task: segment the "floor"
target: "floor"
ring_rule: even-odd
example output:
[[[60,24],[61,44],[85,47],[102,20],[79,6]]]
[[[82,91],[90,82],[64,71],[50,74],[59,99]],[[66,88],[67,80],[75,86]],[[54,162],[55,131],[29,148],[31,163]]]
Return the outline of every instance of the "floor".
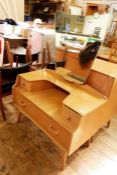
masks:
[[[7,122],[3,122],[0,115],[0,175],[104,175],[104,174],[108,175],[112,174],[113,175],[117,175],[117,134],[117,116],[112,119],[111,125],[108,129],[104,127],[96,134],[93,141],[88,148],[84,147],[80,148],[78,151],[68,158],[68,162],[66,167],[64,171],[60,171],[60,155],[57,149],[41,130],[36,127],[29,119],[22,115],[22,119],[20,123],[16,123],[18,112],[12,102],[12,96],[7,96],[9,97],[4,97],[4,102],[5,112],[7,116]]]

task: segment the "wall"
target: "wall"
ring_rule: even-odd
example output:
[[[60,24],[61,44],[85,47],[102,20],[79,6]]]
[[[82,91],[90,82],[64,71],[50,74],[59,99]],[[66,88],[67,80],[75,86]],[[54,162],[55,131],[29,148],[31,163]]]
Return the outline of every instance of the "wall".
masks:
[[[81,15],[82,11],[82,8],[75,6],[71,5],[69,6],[70,14],[75,15]]]
[[[4,19],[3,20],[6,18],[11,18],[15,20],[25,21],[24,20],[24,0],[0,0],[0,19]]]

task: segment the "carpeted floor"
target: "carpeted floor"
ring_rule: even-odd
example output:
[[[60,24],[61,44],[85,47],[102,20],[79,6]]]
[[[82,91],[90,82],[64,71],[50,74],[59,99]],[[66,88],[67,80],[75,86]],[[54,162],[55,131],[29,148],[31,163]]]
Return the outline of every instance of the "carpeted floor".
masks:
[[[57,149],[46,136],[42,131],[38,128],[27,118],[23,116],[21,122],[16,123],[17,119],[18,112],[12,102],[12,97],[10,96],[4,98],[4,103],[5,111],[7,118],[7,122],[3,122],[1,115],[0,118],[0,175],[47,175],[51,174],[52,175],[54,171],[54,175],[56,174],[56,170],[60,168],[60,156],[57,151]]]

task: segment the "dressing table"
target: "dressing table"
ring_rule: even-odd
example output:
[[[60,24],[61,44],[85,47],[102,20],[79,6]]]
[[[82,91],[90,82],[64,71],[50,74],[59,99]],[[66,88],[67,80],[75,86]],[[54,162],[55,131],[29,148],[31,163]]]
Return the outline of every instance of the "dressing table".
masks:
[[[87,81],[84,85],[80,85],[77,83],[69,82],[62,77],[67,74],[68,70],[64,68],[58,68],[55,72],[55,70],[44,69],[37,71],[30,72],[18,75],[17,80],[13,88],[13,99],[14,103],[21,113],[25,115],[41,129],[52,141],[58,148],[62,156],[62,169],[64,169],[67,159],[67,157],[74,153],[79,147],[92,138],[92,137],[97,131],[111,120],[117,113],[117,92],[116,94],[117,86],[117,65],[102,60],[96,59],[94,63],[91,71]]]

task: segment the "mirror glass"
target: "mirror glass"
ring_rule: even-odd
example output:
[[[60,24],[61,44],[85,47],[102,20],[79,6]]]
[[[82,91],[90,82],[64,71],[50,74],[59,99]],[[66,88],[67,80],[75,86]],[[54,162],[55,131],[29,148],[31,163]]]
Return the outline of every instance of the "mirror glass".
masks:
[[[67,68],[69,72],[65,78],[68,80],[72,81],[72,79],[71,78],[79,80],[82,82],[81,84],[85,83],[87,79],[91,69],[93,63],[95,58],[96,58],[99,47],[101,43],[104,39],[108,28],[111,22],[111,18],[110,14],[99,14],[87,16],[77,15],[72,15],[67,13],[61,12],[57,12],[55,15],[55,24],[57,36],[57,41],[59,40],[60,45],[77,49],[81,50],[79,54],[74,52],[72,51],[66,50],[66,57],[65,68]],[[89,47],[88,44],[92,44]],[[81,53],[83,54],[81,56],[80,53]],[[105,20],[105,24],[104,26],[104,22]]]
[[[107,30],[111,23],[112,19],[112,18],[111,14],[107,13],[103,14],[96,14],[89,16],[76,15],[72,15],[67,13],[61,12],[56,12],[55,17],[55,24],[56,32],[60,32],[65,33],[75,34],[87,36],[93,36],[99,38],[100,40],[104,40]],[[105,24],[104,22],[105,20]]]
[[[72,81],[80,84],[84,84],[86,81],[90,73],[92,65],[96,57],[96,56],[101,44],[99,41],[95,41],[97,42],[91,43],[84,48],[83,50],[78,53],[76,52],[71,51],[73,50],[68,50],[66,51],[66,55],[65,68],[69,70],[67,74],[64,78],[67,80],[72,82]]]
[[[75,33],[82,34],[83,30],[84,22],[85,17],[83,16],[77,15],[73,15],[62,12],[57,12],[55,15],[55,19],[56,31],[59,32],[66,32]]]

